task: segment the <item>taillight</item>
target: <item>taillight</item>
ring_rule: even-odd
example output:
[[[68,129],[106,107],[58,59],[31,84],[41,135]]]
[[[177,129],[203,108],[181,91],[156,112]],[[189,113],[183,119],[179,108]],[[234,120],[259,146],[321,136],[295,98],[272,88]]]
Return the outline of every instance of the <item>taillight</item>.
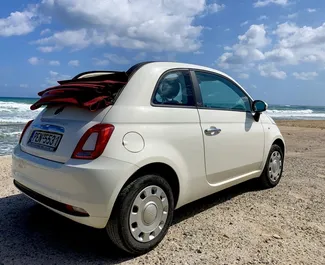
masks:
[[[28,121],[24,128],[22,132],[19,140],[19,144],[20,144],[26,131],[29,127],[33,121],[34,120],[29,120],[31,121]]]
[[[110,124],[97,124],[86,131],[78,143],[72,155],[72,158],[77,159],[87,159],[92,160],[98,158],[103,152],[114,130],[114,126]],[[92,141],[94,144],[88,143]]]

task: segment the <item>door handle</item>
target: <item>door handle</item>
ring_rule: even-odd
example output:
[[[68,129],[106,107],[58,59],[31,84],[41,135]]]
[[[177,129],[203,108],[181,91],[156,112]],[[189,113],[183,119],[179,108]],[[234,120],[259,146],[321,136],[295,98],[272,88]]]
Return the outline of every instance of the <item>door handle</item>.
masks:
[[[221,131],[221,129],[219,129],[213,126],[209,127],[211,128],[205,129],[205,131],[204,131],[207,136],[213,136],[218,135]]]

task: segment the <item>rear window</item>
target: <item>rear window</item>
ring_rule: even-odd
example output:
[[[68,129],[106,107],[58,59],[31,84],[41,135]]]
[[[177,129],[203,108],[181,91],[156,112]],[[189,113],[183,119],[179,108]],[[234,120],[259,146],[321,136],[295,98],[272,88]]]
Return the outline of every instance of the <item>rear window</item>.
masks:
[[[156,89],[153,96],[153,104],[158,105],[184,106],[195,106],[195,102],[194,97],[193,88],[189,71],[185,70],[181,70],[177,71],[174,71],[166,73],[162,77],[159,81]]]

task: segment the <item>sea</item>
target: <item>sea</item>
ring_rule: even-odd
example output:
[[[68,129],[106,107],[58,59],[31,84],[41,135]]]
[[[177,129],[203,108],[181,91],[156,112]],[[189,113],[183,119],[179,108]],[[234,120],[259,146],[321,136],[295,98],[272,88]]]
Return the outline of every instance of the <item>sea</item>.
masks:
[[[38,99],[34,98],[4,98],[0,97],[0,156],[5,155],[10,155],[15,145],[18,143],[21,132],[28,121],[35,118],[40,113],[42,109],[31,111],[30,106]],[[276,120],[278,119],[287,120],[325,120],[325,106],[308,106],[286,105],[269,105],[267,112],[270,116]]]

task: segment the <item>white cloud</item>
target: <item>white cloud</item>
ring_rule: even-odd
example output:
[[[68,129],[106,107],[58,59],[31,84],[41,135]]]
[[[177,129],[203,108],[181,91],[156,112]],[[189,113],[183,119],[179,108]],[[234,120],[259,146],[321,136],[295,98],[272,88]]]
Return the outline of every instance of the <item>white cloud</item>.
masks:
[[[37,57],[32,57],[28,59],[28,62],[32,65],[37,65],[43,62],[43,59],[41,59]]]
[[[310,13],[313,13],[317,11],[317,9],[309,8],[306,10]]]
[[[58,72],[53,71],[49,71],[50,76],[53,77],[58,76]]]
[[[88,0],[38,0],[38,4],[32,4],[29,8],[11,13],[8,17],[0,19],[0,36],[24,35],[34,31],[37,26],[52,21],[60,21],[63,30],[51,34],[50,29],[45,29],[40,32],[41,38],[30,43],[37,45],[40,52],[51,52],[61,50],[65,48],[75,51],[91,46],[111,46],[131,49],[173,52],[190,52],[199,50],[202,41],[201,34],[204,26],[196,23],[195,18],[219,12],[224,9],[225,5],[214,1],[202,0],[191,1],[185,0],[138,0],[134,1],[126,0],[113,1],[101,0],[92,1]],[[46,33],[51,35],[45,37]]]
[[[78,67],[80,65],[79,60],[70,60],[68,63],[69,66]]]
[[[280,63],[290,64],[294,65],[298,63],[297,60],[296,55],[289,49],[281,48],[277,48],[272,50],[271,51],[265,52],[265,58],[270,61]]]
[[[224,9],[225,7],[225,5],[223,4],[212,3],[212,4],[207,5],[206,10],[209,13],[216,13]]]
[[[20,84],[19,87],[22,88],[28,88],[30,86],[27,84]]]
[[[247,32],[243,35],[241,35],[237,38],[239,39],[241,44],[248,46],[251,46],[257,48],[262,48],[269,44],[271,40],[266,37],[266,32],[265,28],[263,24],[260,25],[251,25]]]
[[[51,30],[48,28],[45,29],[40,32],[40,34],[41,36],[51,33]]]
[[[89,39],[90,37],[87,30],[85,29],[82,29],[78,30],[65,30],[67,31],[58,32],[49,37],[38,40],[32,43],[40,45],[39,49],[44,52],[51,52],[54,50],[58,50],[63,48],[64,47],[69,47],[73,49],[73,50],[77,50],[85,48],[89,46],[92,41],[92,40]]]
[[[46,77],[45,82],[46,83],[45,87],[48,86],[53,86],[58,85],[58,82],[56,81],[71,79],[71,76],[63,74],[61,74],[57,72],[53,71],[49,71],[49,77]]]
[[[238,36],[239,42],[231,47],[227,46],[223,48],[227,51],[219,57],[217,62],[220,67],[238,72],[259,70],[259,72],[262,76],[283,79],[287,78],[287,73],[281,70],[282,67],[289,65],[293,66],[307,64],[313,64],[315,68],[320,69],[325,66],[325,50],[324,46],[325,36],[325,23],[317,27],[306,26],[300,27],[294,23],[286,22],[278,25],[276,29],[267,33],[264,25],[252,25],[246,33]],[[302,72],[299,76],[301,78],[310,78],[310,76],[306,77]],[[268,35],[272,35],[273,42],[270,41]],[[298,79],[298,74],[294,74]]]
[[[92,0],[43,0],[40,9],[43,13],[53,15],[53,20],[60,19],[67,29],[57,32],[46,38],[42,38],[32,43],[45,48],[39,48],[43,51],[50,52],[52,46],[52,51],[67,48],[74,50],[78,50],[83,49],[91,45],[107,45],[124,48],[160,51],[175,51],[186,52],[198,50],[202,44],[200,39],[203,26],[194,24],[195,18],[200,16],[205,13],[214,13],[221,10],[225,6],[215,3],[207,4],[205,0],[190,1],[186,0],[155,0],[151,1],[143,0],[132,1],[126,0],[115,1],[97,0],[95,5]],[[77,23],[75,18],[78,18]]]
[[[242,27],[248,24],[250,22],[246,21],[244,22],[243,22],[239,25]]]
[[[105,59],[92,58],[93,62],[94,65],[97,66],[105,66],[109,64],[109,60]]]
[[[269,18],[265,15],[261,15],[258,19],[259,20],[266,20]]]
[[[0,36],[7,37],[17,35],[25,35],[33,31],[37,25],[38,23],[36,19],[37,17],[36,8],[32,7],[21,12],[15,11],[17,12],[12,12],[8,17],[0,19]]]
[[[248,79],[249,78],[249,74],[245,73],[240,73],[239,76],[239,78],[244,79]]]
[[[289,0],[259,0],[253,4],[255,8],[256,7],[264,7],[271,4],[277,4],[275,5],[285,6],[289,4]]]
[[[299,27],[295,24],[285,23],[278,26],[274,33],[278,36],[279,39],[275,49],[270,52],[274,54],[275,50],[282,50],[287,52],[281,54],[280,58],[281,58],[283,63],[292,63],[292,61],[297,63],[308,62],[312,62],[325,63],[325,51],[324,47],[325,35],[325,23],[320,26],[316,28],[309,27],[307,26]]]
[[[275,65],[271,63],[267,63],[269,64],[259,65],[258,68],[260,72],[261,76],[268,77],[272,77],[278,79],[285,79],[287,76],[287,74],[283,71],[278,70],[275,66]]]
[[[37,48],[38,50],[44,53],[48,53],[58,50],[62,49],[56,46],[41,46]]]
[[[294,33],[298,30],[298,27],[293,23],[286,22],[286,23],[281,24],[277,26],[277,28],[273,33],[277,35],[281,38],[283,38],[288,36]]]
[[[49,61],[49,65],[54,66],[60,66],[60,62],[59,61],[51,60],[53,61]]]
[[[266,31],[264,25],[261,25],[251,25],[245,34],[238,36],[239,42],[231,47],[225,47],[229,51],[220,56],[218,60],[218,64],[223,68],[229,69],[231,65],[233,67],[239,66],[243,64],[248,64],[253,62],[260,61],[266,59],[261,49],[265,48],[270,42],[270,39],[266,35]]]
[[[200,55],[205,53],[202,51],[195,51],[194,54],[196,55]]]
[[[298,17],[298,13],[291,13],[293,14],[288,14],[287,17],[289,19],[297,18]]]
[[[227,32],[230,31],[230,28],[227,28],[223,31]]]
[[[104,54],[104,57],[108,58],[110,61],[116,64],[129,64],[130,62],[129,60],[122,56],[121,56],[114,54]]]
[[[318,76],[318,73],[316,72],[299,72],[301,73],[294,72],[293,75],[296,79],[301,80],[308,81],[306,80],[311,80],[316,79],[314,78]]]

